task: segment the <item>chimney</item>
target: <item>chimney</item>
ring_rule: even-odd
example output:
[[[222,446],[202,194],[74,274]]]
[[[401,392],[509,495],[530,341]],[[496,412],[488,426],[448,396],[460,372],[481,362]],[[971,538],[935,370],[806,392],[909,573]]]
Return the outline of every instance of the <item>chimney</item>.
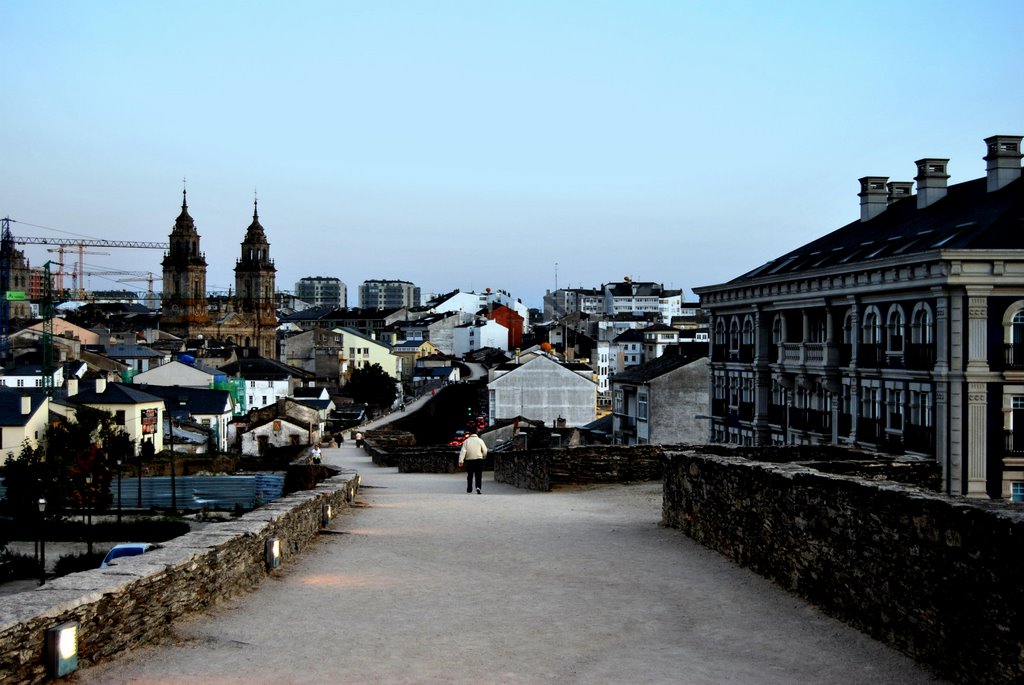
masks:
[[[78,394],[79,386],[78,388],[79,382],[78,378],[69,378],[67,381],[67,396],[70,397]]]
[[[887,184],[888,193],[887,204],[890,205],[899,200],[904,198],[909,197],[913,194],[913,182],[898,182],[894,181]]]
[[[21,415],[25,416],[31,414],[31,397],[27,394],[21,396]]]
[[[996,135],[985,139],[987,153],[984,159],[987,163],[987,191],[992,192],[1000,189],[1021,177],[1021,136]]]
[[[97,394],[103,394],[106,389],[107,381],[105,377],[98,377],[95,382],[95,390]]]
[[[926,158],[915,161],[919,174],[914,178],[917,182],[917,208],[922,209],[929,206],[945,197],[947,193],[947,181],[949,176],[946,172],[949,159]]]
[[[861,190],[858,195],[861,199],[860,205],[861,211],[861,222],[867,221],[877,216],[884,211],[887,205],[887,194],[886,187],[887,177],[866,176],[859,179]]]

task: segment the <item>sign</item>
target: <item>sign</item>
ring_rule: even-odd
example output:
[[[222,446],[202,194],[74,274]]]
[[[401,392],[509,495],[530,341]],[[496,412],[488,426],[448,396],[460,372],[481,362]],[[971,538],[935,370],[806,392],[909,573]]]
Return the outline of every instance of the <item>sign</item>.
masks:
[[[6,291],[6,300],[11,301],[25,301],[27,298],[26,292],[22,291]]]
[[[157,427],[159,422],[158,409],[154,408],[141,410],[141,416],[142,434],[153,434],[157,433]]]

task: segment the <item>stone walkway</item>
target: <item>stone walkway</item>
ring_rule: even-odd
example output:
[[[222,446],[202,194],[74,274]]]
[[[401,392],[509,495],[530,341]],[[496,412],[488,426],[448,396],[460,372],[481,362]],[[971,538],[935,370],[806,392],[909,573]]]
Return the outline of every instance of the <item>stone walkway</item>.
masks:
[[[77,672],[75,683],[507,683],[858,684],[938,682],[912,661],[821,613],[763,579],[698,546],[677,531],[660,527],[660,484],[596,487],[535,494],[484,480],[484,495],[466,495],[463,475],[403,474],[376,466],[348,440],[337,449],[324,450],[326,461],[360,471],[363,482],[358,508],[335,520],[320,544],[287,564],[256,590],[176,627],[162,645],[141,648],[121,659]]]

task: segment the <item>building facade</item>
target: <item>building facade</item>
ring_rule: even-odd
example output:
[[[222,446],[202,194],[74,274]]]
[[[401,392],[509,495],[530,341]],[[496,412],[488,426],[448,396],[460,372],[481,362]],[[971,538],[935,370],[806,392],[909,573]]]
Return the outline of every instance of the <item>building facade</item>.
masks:
[[[259,220],[255,201],[252,222],[247,229],[241,245],[241,254],[235,265],[235,293],[222,308],[211,310],[207,297],[206,281],[207,263],[200,247],[201,238],[187,208],[187,197],[183,190],[183,204],[169,238],[169,249],[163,259],[163,289],[161,297],[161,328],[179,337],[208,339],[256,349],[261,356],[276,359],[276,327],[275,284],[276,268],[269,255],[270,246]]]
[[[1024,237],[1019,218],[1024,215],[1024,184],[1021,180],[1021,136],[996,136],[986,139],[987,176],[947,187],[947,159],[918,159],[915,196],[910,182],[889,182],[885,176],[861,177],[861,218],[727,283],[695,289],[711,319],[711,440],[747,444],[839,444],[937,460],[943,469],[945,490],[950,494],[1024,500]]]
[[[336,277],[317,277],[302,277],[295,285],[295,294],[298,298],[315,306],[326,306],[344,309],[347,305],[347,285]]]
[[[392,309],[416,307],[420,306],[421,296],[420,288],[408,281],[394,280],[366,280],[359,287],[359,307],[369,309]]]

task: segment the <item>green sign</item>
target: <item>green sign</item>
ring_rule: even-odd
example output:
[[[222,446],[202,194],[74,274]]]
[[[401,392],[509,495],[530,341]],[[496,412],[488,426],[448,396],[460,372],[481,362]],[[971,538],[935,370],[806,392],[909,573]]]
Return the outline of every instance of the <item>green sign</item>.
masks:
[[[22,291],[6,291],[6,299],[9,301],[23,301],[27,299],[26,292]]]

